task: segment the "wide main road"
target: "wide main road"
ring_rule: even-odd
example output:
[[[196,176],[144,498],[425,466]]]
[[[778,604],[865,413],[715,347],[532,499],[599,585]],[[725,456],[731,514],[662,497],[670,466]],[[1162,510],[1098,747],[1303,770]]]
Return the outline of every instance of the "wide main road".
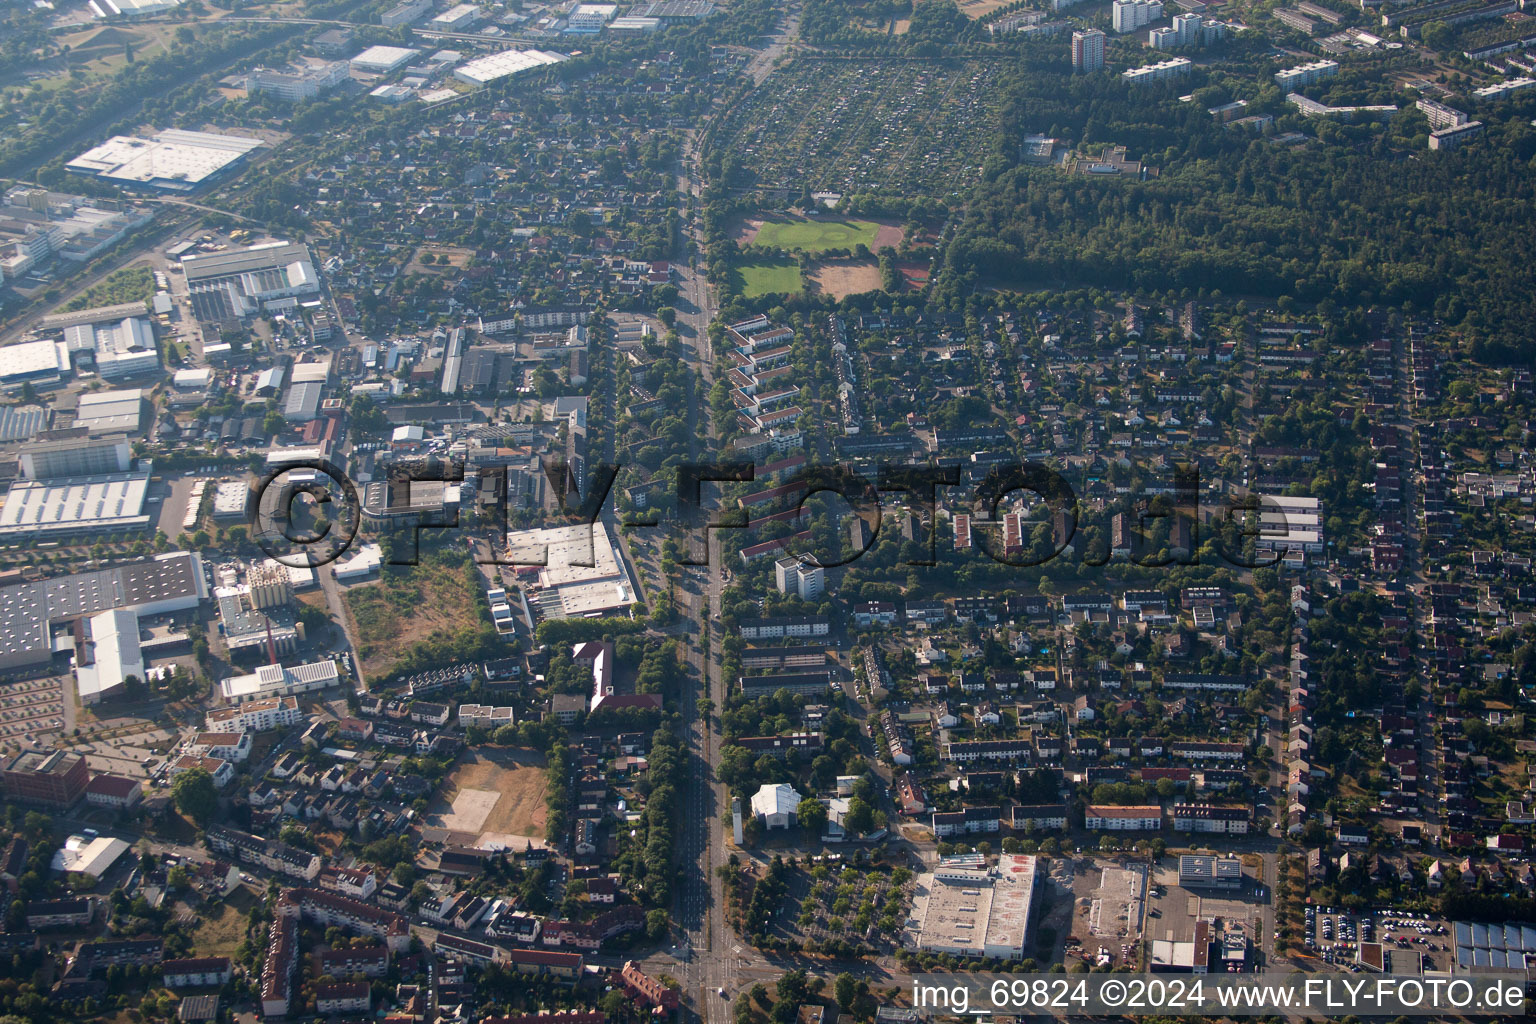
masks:
[[[769,981],[781,971],[740,941],[725,923],[723,883],[715,870],[728,862],[725,816],[729,810],[729,794],[718,778],[721,743],[719,716],[729,692],[720,671],[718,617],[724,584],[721,538],[732,535],[706,530],[704,538],[694,538],[694,557],[704,556],[707,565],[680,568],[675,591],[678,611],[685,622],[687,683],[682,696],[683,733],[689,744],[691,769],[684,797],[685,814],[677,853],[679,876],[674,918],[681,929],[677,951],[661,955],[667,972],[683,983],[698,1018],[709,1023],[729,1020],[730,1001],[748,979]],[[701,146],[707,125],[688,134],[677,174],[677,191],[687,215],[683,230],[677,326],[683,355],[696,375],[689,407],[690,456],[696,463],[711,458],[717,432],[709,421],[708,392],[714,380],[714,359],[707,329],[717,314],[717,300],[705,274],[707,259],[700,207],[703,189]],[[777,27],[769,44],[749,65],[748,73],[757,86],[771,74],[797,32],[799,15],[791,9]],[[712,712],[700,715],[697,704],[703,697],[712,701]],[[706,520],[713,514],[705,493]]]

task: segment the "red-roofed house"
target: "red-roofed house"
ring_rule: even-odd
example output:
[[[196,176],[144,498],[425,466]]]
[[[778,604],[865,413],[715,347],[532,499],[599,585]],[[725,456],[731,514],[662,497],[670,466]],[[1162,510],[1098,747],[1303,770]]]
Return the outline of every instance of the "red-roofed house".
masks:
[[[96,775],[87,785],[84,794],[86,802],[92,805],[117,810],[124,810],[137,804],[142,798],[142,786],[140,781],[110,774]]]
[[[632,961],[626,961],[620,973],[620,983],[629,994],[649,1006],[663,1008],[668,1011],[676,1010],[679,1001],[677,991],[647,975]]]

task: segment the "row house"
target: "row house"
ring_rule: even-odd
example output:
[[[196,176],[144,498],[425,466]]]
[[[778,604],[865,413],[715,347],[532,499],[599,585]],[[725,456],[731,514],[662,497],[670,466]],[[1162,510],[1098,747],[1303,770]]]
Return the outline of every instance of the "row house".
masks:
[[[1001,830],[1001,809],[994,805],[966,806],[957,812],[935,812],[932,817],[932,828],[936,837],[941,838],[957,835],[969,835],[995,833]]]
[[[391,956],[389,948],[383,944],[363,947],[345,947],[329,950],[320,954],[320,974],[338,978],[360,976],[370,978],[381,978],[388,974]]]
[[[906,622],[916,625],[938,625],[946,621],[948,616],[948,609],[944,602],[939,600],[906,601],[904,608]]]
[[[982,595],[957,596],[954,600],[954,611],[957,619],[963,622],[977,622],[994,623],[998,622],[997,602],[993,597]]]
[[[382,939],[392,952],[402,952],[409,947],[410,933],[406,920],[400,915],[348,897],[315,889],[290,889],[283,895],[296,905],[306,921],[323,928],[337,926],[357,933]]]
[[[1206,741],[1174,742],[1169,749],[1170,756],[1178,759],[1194,761],[1216,760],[1221,761],[1236,761],[1244,759],[1246,755],[1246,746],[1241,743]]]
[[[913,763],[915,756],[915,748],[911,731],[887,708],[881,712],[879,721],[888,751],[894,764],[905,766]]]
[[[1156,805],[1088,805],[1085,814],[1085,827],[1090,830],[1109,831],[1159,831],[1162,826],[1162,808]]]
[[[309,881],[315,880],[321,870],[322,860],[318,854],[296,848],[276,840],[271,840],[225,826],[215,825],[206,830],[205,836],[213,851],[233,856],[239,861]]]
[[[1044,805],[1014,805],[1010,810],[1010,823],[1013,830],[1023,832],[1049,830],[1064,830],[1067,826],[1067,811],[1064,804],[1046,804]]]
[[[337,867],[326,867],[321,873],[318,880],[321,887],[328,890],[354,899],[365,900],[370,899],[377,889],[377,878],[372,870],[368,869]]]
[[[978,760],[1021,761],[1033,760],[1034,747],[1030,740],[1024,739],[1006,740],[978,740],[949,742],[943,745],[942,760],[954,762],[965,762]]]
[[[851,613],[854,624],[857,628],[888,628],[896,625],[898,618],[896,604],[888,601],[869,601],[855,604],[852,608]]]
[[[1248,680],[1241,676],[1199,673],[1167,673],[1164,677],[1163,686],[1167,689],[1186,691],[1237,693],[1246,692],[1250,685]]]
[[[732,742],[745,748],[755,755],[770,755],[783,761],[791,752],[809,754],[815,754],[823,748],[823,737],[817,733],[793,733],[787,735],[744,737],[739,737]]]
[[[1246,807],[1203,804],[1175,804],[1171,810],[1172,825],[1175,830],[1186,832],[1246,835],[1249,831],[1250,809]]]
[[[278,1018],[287,1016],[292,1006],[293,978],[299,959],[299,921],[296,907],[289,913],[280,901],[278,912],[269,926],[268,941],[261,969],[259,996],[263,1018]]]
[[[170,989],[223,986],[233,978],[230,957],[202,957],[164,960],[160,966],[163,984]]]

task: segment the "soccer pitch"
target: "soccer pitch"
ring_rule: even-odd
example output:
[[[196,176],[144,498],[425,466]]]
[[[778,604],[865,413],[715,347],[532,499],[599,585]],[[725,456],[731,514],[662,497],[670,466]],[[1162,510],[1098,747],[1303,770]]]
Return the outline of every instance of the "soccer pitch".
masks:
[[[737,268],[743,297],[750,298],[771,294],[795,294],[800,292],[803,286],[798,265],[795,261],[745,263]]]
[[[829,249],[851,249],[862,243],[873,250],[881,226],[873,221],[855,220],[797,220],[793,221],[764,221],[754,240],[754,244],[815,254]]]

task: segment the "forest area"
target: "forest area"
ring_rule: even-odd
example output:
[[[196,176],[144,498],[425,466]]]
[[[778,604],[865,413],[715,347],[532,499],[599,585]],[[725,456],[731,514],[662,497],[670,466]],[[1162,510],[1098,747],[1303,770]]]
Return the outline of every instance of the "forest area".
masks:
[[[1530,359],[1527,302],[1536,284],[1536,244],[1526,227],[1536,216],[1536,133],[1527,110],[1503,109],[1476,150],[1432,153],[1424,148],[1425,121],[1409,106],[1383,129],[1307,121],[1308,142],[1287,147],[1262,134],[1224,129],[1205,114],[1204,102],[1178,103],[1167,88],[1131,94],[1117,81],[1019,74],[1007,81],[1000,130],[988,167],[946,252],[932,296],[940,308],[958,308],[977,287],[1089,286],[1180,291],[1319,305],[1326,312],[1343,306],[1390,308],[1433,317],[1467,332],[1474,356],[1496,363]],[[1017,157],[1023,135],[1041,132],[1086,146],[1120,144],[1158,168],[1156,177],[1108,180],[1027,165]]]

